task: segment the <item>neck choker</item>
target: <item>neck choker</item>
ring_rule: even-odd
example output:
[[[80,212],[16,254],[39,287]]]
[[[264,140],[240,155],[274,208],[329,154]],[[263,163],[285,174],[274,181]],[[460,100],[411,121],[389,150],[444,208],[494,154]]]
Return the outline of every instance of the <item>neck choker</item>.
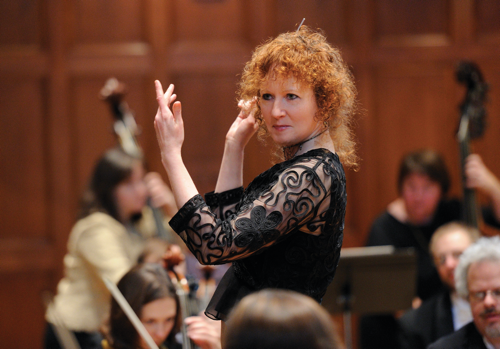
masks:
[[[326,129],[314,136],[303,141],[289,146],[285,146],[282,148],[285,159],[286,160],[288,160],[295,156],[296,153],[302,149],[302,147],[305,143],[318,137],[327,131],[327,129]]]

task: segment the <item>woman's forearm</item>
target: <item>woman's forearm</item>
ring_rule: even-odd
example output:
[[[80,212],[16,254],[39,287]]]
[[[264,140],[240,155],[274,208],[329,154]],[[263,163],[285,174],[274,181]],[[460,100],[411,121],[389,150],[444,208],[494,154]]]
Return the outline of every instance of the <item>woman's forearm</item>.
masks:
[[[224,192],[224,191],[240,187],[243,185],[243,167],[244,151],[241,147],[237,147],[230,144],[231,143],[226,142],[223,157],[215,190],[216,193]]]
[[[183,162],[181,155],[177,154],[178,155],[171,155],[167,157],[162,156],[162,162],[169,178],[169,179],[176,204],[179,209],[194,196],[199,193],[194,183]]]

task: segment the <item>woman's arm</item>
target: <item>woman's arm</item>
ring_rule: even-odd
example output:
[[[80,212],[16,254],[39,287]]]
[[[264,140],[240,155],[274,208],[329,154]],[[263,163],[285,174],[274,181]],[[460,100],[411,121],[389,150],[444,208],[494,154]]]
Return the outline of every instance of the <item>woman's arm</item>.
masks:
[[[226,136],[224,152],[220,170],[215,190],[216,194],[225,191],[243,186],[243,169],[244,149],[248,142],[254,134],[258,127],[254,117],[256,100],[247,102],[240,101],[238,105],[241,109],[239,114],[231,126]]]
[[[260,183],[259,189],[251,188],[248,198],[256,196],[252,201],[240,201],[237,211],[228,216],[223,220],[214,215],[200,195],[194,197],[180,209],[170,222],[171,226],[185,242],[188,247],[201,264],[221,264],[246,257],[278,242],[291,231],[299,229],[305,233],[316,235],[321,234],[327,221],[333,218],[334,222],[343,221],[344,208],[328,213],[331,200],[345,203],[345,180],[341,169],[324,169],[327,164],[317,159],[312,159],[289,167],[275,179],[269,177],[269,189],[264,182]]]
[[[170,85],[164,94],[160,81],[156,80],[155,84],[157,100],[159,107],[154,122],[157,138],[161,153],[162,162],[169,178],[171,184],[177,207],[181,207],[189,200],[198,193],[198,191],[182,160],[181,152],[182,144],[184,140],[184,128],[183,124],[181,103],[177,101],[172,106],[172,111],[169,105],[175,100],[174,89],[174,84]]]

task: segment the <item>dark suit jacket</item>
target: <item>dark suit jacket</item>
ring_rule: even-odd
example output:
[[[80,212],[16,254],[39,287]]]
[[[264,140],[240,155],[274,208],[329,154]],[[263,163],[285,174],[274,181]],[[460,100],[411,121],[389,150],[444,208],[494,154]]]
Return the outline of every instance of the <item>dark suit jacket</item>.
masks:
[[[430,345],[427,349],[486,349],[482,336],[478,331],[473,321],[469,323],[457,331],[447,336],[443,337],[436,342]]]
[[[401,349],[425,349],[430,344],[442,337],[454,332],[453,321],[451,307],[451,301],[449,292],[445,291],[438,294],[423,302],[419,308],[407,312],[399,319],[399,323],[401,331],[400,335]]]

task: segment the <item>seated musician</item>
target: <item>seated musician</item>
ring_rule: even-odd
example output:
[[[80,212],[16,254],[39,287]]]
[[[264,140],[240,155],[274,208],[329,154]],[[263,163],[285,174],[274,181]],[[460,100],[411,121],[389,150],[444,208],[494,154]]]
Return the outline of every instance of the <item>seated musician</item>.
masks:
[[[430,250],[440,277],[447,289],[424,301],[421,306],[405,313],[399,320],[401,327],[401,347],[405,349],[424,349],[436,340],[457,330],[472,320],[472,316],[468,302],[456,293],[454,274],[460,256],[465,250],[469,246],[477,240],[479,236],[478,230],[457,222],[452,222],[438,228],[431,238]]]
[[[398,178],[398,185],[399,197],[387,206],[387,210],[376,219],[369,233],[367,246],[391,245],[397,248],[414,248],[417,255],[417,295],[416,304],[429,298],[445,289],[440,279],[428,249],[430,240],[434,232],[439,226],[454,221],[460,220],[462,208],[460,201],[447,198],[450,181],[447,168],[441,155],[432,150],[426,149],[409,153],[401,161]],[[500,228],[500,181],[485,165],[479,155],[473,154],[466,159],[465,172],[467,179],[467,187],[478,190],[486,195],[491,201],[491,205],[483,210],[484,222]],[[363,317],[360,324],[361,348],[399,348],[397,336],[398,328],[396,321],[392,315],[376,315],[368,317]]]
[[[133,309],[156,344],[163,349],[168,349],[182,348],[182,344],[178,341],[181,322],[180,306],[174,285],[163,267],[155,263],[146,263],[136,266],[124,275],[118,283],[118,288]],[[106,338],[103,342],[103,349],[138,349],[149,348],[146,342],[135,329],[125,313],[114,298],[111,303],[111,310]],[[187,335],[200,349],[220,349],[220,326],[216,322],[195,315],[184,320],[187,325]]]

